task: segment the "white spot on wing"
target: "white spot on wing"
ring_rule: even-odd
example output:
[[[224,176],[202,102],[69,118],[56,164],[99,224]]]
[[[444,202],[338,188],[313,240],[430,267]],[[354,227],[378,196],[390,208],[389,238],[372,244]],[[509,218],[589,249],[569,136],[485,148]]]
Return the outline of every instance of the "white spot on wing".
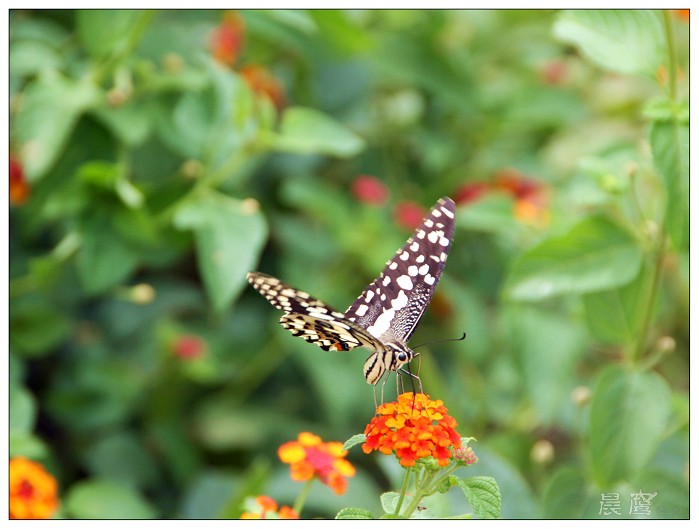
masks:
[[[401,255],[400,254],[400,259],[406,261],[409,257],[409,255],[407,251],[403,251]]]
[[[365,300],[367,303],[371,301],[371,298],[372,300],[374,296],[374,292],[371,290],[369,290],[366,295]]]
[[[368,306],[366,305],[361,305],[356,311],[356,315],[361,317],[365,315],[368,309]]]
[[[396,281],[400,287],[406,290],[410,290],[414,287],[412,281],[409,276],[405,275],[401,275]]]
[[[454,219],[454,214],[448,209],[444,207],[441,208],[441,209],[447,217]]]
[[[392,308],[384,311],[377,319],[372,326],[368,327],[367,330],[369,333],[378,338],[381,336],[389,329],[391,321],[392,321],[395,315],[395,310]]]
[[[413,265],[411,265],[408,269],[408,274],[411,276],[416,276],[418,272],[418,270],[417,266]]]
[[[403,290],[401,290],[396,298],[391,302],[392,308],[397,311],[405,307],[408,303],[408,298]]]
[[[436,243],[439,237],[438,233],[433,231],[428,234],[428,240],[432,243]]]
[[[435,283],[435,278],[429,274],[427,274],[424,279],[425,283],[432,285]]]
[[[386,286],[391,282],[391,280],[390,276],[385,276],[383,281],[383,285]]]
[[[424,265],[420,267],[419,272],[420,275],[424,275],[428,273],[429,269],[429,265],[425,264]]]
[[[415,252],[419,250],[419,243],[415,242],[414,241],[410,247],[410,251],[411,250]]]

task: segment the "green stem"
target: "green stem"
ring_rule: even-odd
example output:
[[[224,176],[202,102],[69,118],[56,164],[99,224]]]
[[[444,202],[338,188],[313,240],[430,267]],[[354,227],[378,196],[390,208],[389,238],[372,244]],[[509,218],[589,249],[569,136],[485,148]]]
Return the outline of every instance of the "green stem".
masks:
[[[293,506],[293,510],[300,516],[305,503],[309,493],[311,486],[314,480],[312,479],[306,482],[302,490],[295,501]]]
[[[655,257],[652,264],[653,268],[653,272],[650,289],[646,303],[644,305],[644,311],[642,323],[636,346],[630,359],[631,363],[634,364],[642,357],[650,331],[654,309],[660,288],[661,278],[667,238],[664,223],[662,223],[658,235],[658,242],[655,251]]]
[[[411,476],[413,471],[413,467],[407,469],[404,478],[401,488],[400,495],[394,513],[395,516],[400,516],[401,508],[404,500],[406,496],[410,481]]]
[[[642,325],[636,345],[630,359],[632,364],[636,362],[642,357],[650,331],[653,313],[660,287],[663,263],[667,246],[667,237],[664,219],[658,228],[657,243],[654,249],[653,270],[652,280],[643,316]],[[663,22],[666,44],[668,67],[668,81],[669,97],[674,104],[677,98],[677,57],[673,26],[669,10],[663,10]]]
[[[670,99],[675,102],[677,98],[677,56],[674,33],[673,24],[669,10],[663,10],[663,24],[667,48],[668,62],[668,86]]]

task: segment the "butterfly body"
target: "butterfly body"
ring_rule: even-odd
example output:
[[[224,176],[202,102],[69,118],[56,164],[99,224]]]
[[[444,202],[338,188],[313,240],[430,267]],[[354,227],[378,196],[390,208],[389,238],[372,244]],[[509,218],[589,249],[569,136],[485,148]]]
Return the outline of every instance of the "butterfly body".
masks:
[[[277,308],[285,312],[280,321],[281,325],[295,335],[326,350],[347,351],[357,347],[364,347],[373,351],[364,365],[364,374],[368,384],[377,384],[386,371],[397,371],[416,355],[407,344],[428,304],[443,270],[453,238],[455,210],[454,202],[448,198],[442,198],[435,205],[403,247],[387,263],[383,271],[360,295],[344,314],[306,293],[294,288],[274,277],[258,272],[247,273],[248,282]]]

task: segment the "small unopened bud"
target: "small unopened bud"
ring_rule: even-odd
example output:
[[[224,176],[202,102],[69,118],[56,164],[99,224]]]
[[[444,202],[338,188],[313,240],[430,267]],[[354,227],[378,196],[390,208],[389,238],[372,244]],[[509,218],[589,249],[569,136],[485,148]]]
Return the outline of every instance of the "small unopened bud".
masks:
[[[185,177],[193,180],[201,177],[203,168],[202,164],[199,160],[193,159],[187,159],[182,165],[180,170]]]
[[[184,66],[184,62],[182,57],[178,54],[174,53],[167,53],[163,59],[163,63],[164,69],[170,73],[178,73],[182,70]]]
[[[652,220],[646,220],[642,227],[643,232],[650,238],[654,240],[657,235],[659,230],[658,226],[656,222]]]
[[[656,345],[658,351],[665,354],[670,353],[674,351],[676,347],[676,343],[674,339],[670,336],[662,336],[657,340]]]
[[[155,289],[149,284],[145,283],[141,283],[132,287],[129,293],[129,298],[133,303],[140,304],[147,304],[152,302],[155,297]]]
[[[454,459],[462,462],[466,465],[471,465],[477,462],[478,459],[471,447],[465,446],[454,450]]]
[[[253,198],[248,198],[243,201],[241,207],[243,213],[248,215],[252,215],[258,212],[260,206],[258,201]]]
[[[540,439],[532,447],[530,454],[532,461],[539,464],[548,464],[553,460],[555,453],[554,445],[549,441],[545,439]]]
[[[580,407],[584,406],[589,402],[591,395],[591,390],[586,386],[577,386],[571,393],[571,399],[574,403]]]

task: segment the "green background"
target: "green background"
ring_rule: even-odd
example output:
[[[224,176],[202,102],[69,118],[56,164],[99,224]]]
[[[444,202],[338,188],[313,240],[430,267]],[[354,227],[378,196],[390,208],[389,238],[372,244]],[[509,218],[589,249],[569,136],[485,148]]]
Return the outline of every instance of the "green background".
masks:
[[[374,413],[374,394],[361,375],[366,351],[330,354],[295,338],[276,324],[280,314],[247,285],[244,274],[253,269],[273,274],[340,309],[348,307],[411,233],[398,220],[395,207],[408,202],[428,206],[477,182],[491,187],[479,200],[459,203],[453,248],[437,292],[411,343],[434,342],[420,349],[420,375],[426,392],[445,402],[462,436],[473,436],[479,461],[460,476],[493,476],[501,489],[504,518],[600,518],[600,493],[620,493],[622,518],[630,516],[630,493],[655,492],[650,517],[688,518],[689,263],[688,258],[688,24],[673,13],[658,11],[240,11],[246,27],[236,68],[220,65],[210,56],[210,34],[224,19],[221,11],[11,11],[10,16],[10,140],[32,192],[26,203],[9,208],[10,453],[40,460],[60,481],[61,518],[238,518],[245,497],[264,493],[289,506],[301,489],[275,455],[277,447],[305,430],[341,442],[362,431]],[[358,470],[344,497],[314,483],[303,516],[331,517],[349,505],[380,513],[380,493],[398,488],[402,474],[394,459],[378,454],[365,455],[356,447],[348,456]],[[539,189],[541,222],[530,222],[515,213],[523,196],[495,190],[492,184],[506,170]],[[255,64],[268,68],[285,89],[286,105],[280,109],[247,88],[238,66]],[[361,173],[383,181],[391,195],[381,206],[362,202],[351,189]],[[471,510],[454,490],[421,515],[445,518]],[[173,354],[185,336],[196,336],[204,348],[195,359]],[[435,343],[467,331],[464,342]],[[386,384],[387,401],[393,399],[393,380]]]

